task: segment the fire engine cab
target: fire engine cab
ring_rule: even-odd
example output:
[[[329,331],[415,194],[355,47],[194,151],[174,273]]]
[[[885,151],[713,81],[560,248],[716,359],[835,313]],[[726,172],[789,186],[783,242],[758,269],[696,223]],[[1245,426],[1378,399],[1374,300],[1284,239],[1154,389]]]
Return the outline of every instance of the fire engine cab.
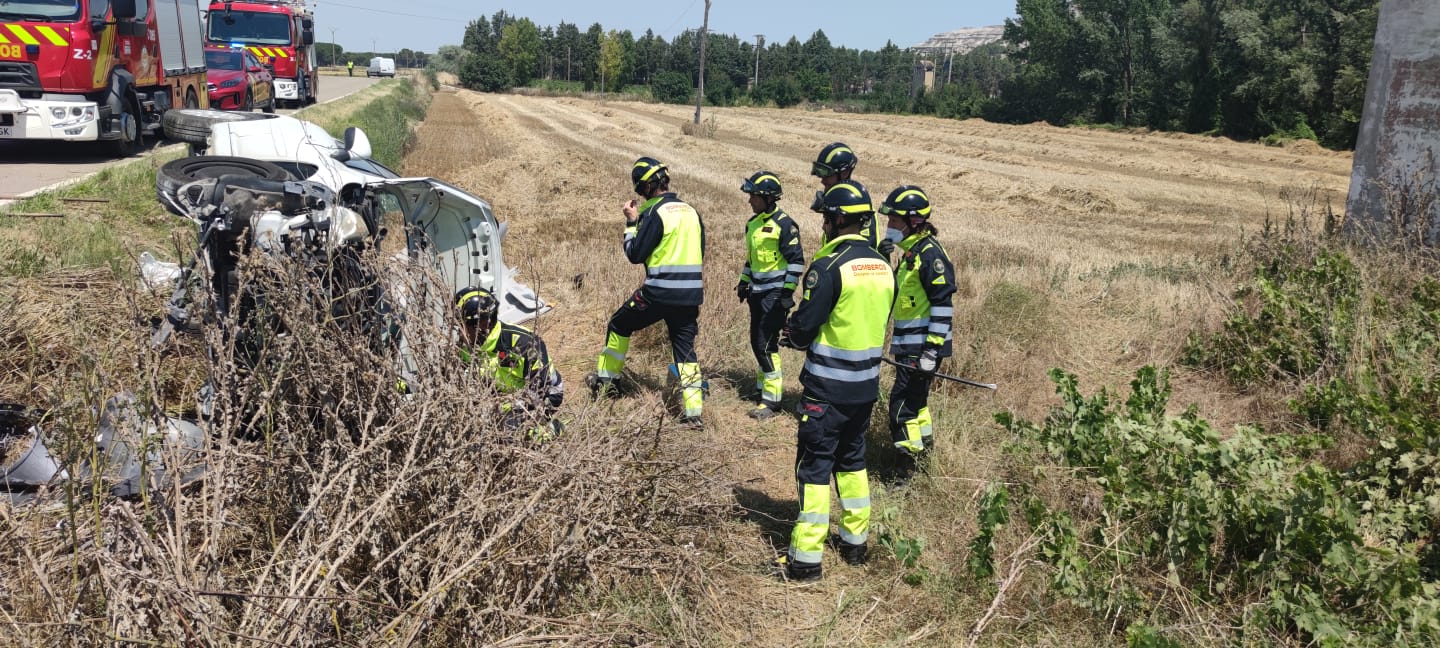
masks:
[[[132,154],[143,144],[147,134],[159,135],[163,113],[174,107],[206,107],[207,103],[205,60],[202,47],[202,28],[197,4],[192,0],[28,0],[0,2],[0,139],[105,141],[121,156]]]
[[[211,1],[206,17],[206,39],[209,45],[247,49],[272,70],[274,77],[275,98],[283,104],[296,106],[315,103],[318,92],[318,69],[314,44],[314,14],[303,0],[249,0],[231,2]]]

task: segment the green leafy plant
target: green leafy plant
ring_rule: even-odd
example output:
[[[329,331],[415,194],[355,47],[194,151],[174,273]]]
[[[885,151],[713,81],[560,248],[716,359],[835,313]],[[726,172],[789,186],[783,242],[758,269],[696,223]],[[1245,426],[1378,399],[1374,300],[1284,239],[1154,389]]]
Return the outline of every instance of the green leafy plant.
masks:
[[[1148,366],[1138,372],[1124,403],[1115,402],[1105,390],[1087,398],[1080,393],[1075,375],[1051,371],[1061,402],[1040,425],[998,414],[997,419],[1006,429],[1043,453],[1100,496],[1100,512],[1092,515],[1031,496],[1025,499],[1026,521],[1041,538],[1037,557],[1051,567],[1051,589],[1083,607],[1132,619],[1174,613],[1156,604],[1158,589],[1177,588],[1200,600],[1250,600],[1253,611],[1238,627],[1259,636],[1292,635],[1324,645],[1430,644],[1440,640],[1440,562],[1432,549],[1440,503],[1436,433],[1383,438],[1366,459],[1343,471],[1315,464],[1313,454],[1326,440],[1314,435],[1276,435],[1245,425],[1223,438],[1190,408],[1178,416],[1167,415],[1168,375]],[[1164,573],[1164,584],[1146,577]]]

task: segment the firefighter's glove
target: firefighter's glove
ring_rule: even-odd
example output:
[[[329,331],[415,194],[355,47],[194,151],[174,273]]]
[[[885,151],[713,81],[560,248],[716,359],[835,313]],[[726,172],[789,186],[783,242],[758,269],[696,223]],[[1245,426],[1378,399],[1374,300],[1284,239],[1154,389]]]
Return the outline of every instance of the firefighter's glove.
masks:
[[[735,291],[740,302],[744,302],[750,297],[752,286],[750,282],[742,281],[737,284]]]
[[[895,243],[887,238],[888,239],[882,239],[878,244],[877,249],[880,253],[888,258],[892,255],[895,247]]]
[[[782,310],[787,312],[795,307],[795,300],[793,294],[788,291],[784,291],[779,299],[779,304]]]
[[[785,326],[780,332],[778,342],[779,346],[794,349],[799,349],[802,348],[796,345],[792,338],[792,332],[790,326]]]
[[[936,372],[939,362],[939,349],[934,347],[926,347],[923,350],[916,363],[916,369],[920,372],[926,374],[932,374]]]
[[[815,198],[810,207],[811,211],[819,213],[823,213],[824,209],[824,192],[818,189],[815,194]]]

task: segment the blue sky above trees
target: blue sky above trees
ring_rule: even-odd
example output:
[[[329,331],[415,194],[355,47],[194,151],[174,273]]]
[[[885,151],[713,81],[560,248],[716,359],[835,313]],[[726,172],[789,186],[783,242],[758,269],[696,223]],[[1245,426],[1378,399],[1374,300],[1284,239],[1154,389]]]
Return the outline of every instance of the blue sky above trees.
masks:
[[[467,22],[502,9],[519,17],[527,17],[542,27],[563,21],[577,24],[583,30],[597,21],[607,29],[631,30],[638,38],[647,28],[668,39],[685,30],[701,26],[705,0],[676,0],[669,2],[626,0],[541,0],[519,3],[476,2],[464,0],[313,0],[317,19],[317,40],[329,42],[333,28],[335,41],[348,51],[392,51],[409,48],[433,53],[441,45],[460,44]],[[806,2],[763,0],[713,0],[710,17],[711,30],[753,40],[753,34],[765,34],[767,42],[783,42],[793,35],[804,41],[817,29],[823,30],[833,45],[877,51],[888,39],[905,48],[941,31],[998,24],[1015,14],[1015,0],[894,0],[887,2]]]

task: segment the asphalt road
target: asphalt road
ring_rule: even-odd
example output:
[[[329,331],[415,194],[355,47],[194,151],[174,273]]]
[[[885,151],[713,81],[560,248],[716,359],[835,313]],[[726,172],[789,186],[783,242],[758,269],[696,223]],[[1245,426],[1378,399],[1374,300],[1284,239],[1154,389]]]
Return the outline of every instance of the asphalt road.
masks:
[[[123,160],[102,154],[94,143],[45,142],[0,140],[0,205],[59,184],[79,180]],[[321,76],[319,101],[323,103],[344,97],[372,84],[377,80],[364,77]],[[148,156],[177,145],[163,140],[157,144],[152,142],[138,157]],[[290,114],[295,110],[279,110],[283,114]]]

